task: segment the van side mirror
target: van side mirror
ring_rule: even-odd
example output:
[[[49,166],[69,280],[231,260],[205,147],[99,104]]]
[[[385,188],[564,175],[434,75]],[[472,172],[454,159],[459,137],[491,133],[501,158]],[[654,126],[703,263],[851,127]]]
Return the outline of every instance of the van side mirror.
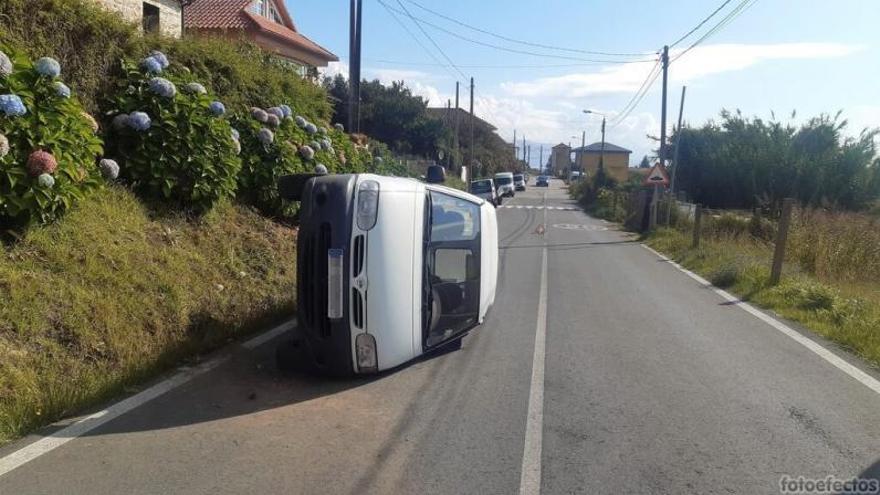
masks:
[[[294,174],[282,176],[278,179],[278,189],[279,195],[282,199],[290,201],[301,201],[302,196],[304,191],[306,182],[311,179],[319,176],[322,174]]]
[[[432,165],[428,167],[426,177],[426,182],[431,183],[441,183],[445,182],[446,175],[445,170],[442,166],[438,165]]]

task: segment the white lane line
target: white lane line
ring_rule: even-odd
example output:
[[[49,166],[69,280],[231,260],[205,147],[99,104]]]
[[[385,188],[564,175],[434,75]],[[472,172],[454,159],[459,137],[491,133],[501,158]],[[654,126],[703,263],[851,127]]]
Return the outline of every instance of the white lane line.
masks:
[[[0,477],[17,468],[125,414],[217,367],[229,359],[227,355],[212,359],[195,367],[184,369],[173,376],[139,393],[102,410],[87,416],[60,430],[38,440],[0,459]],[[253,349],[271,340],[295,325],[295,320],[290,320],[242,344],[246,349]]]
[[[748,303],[741,300],[723,289],[715,287],[708,281],[643,243],[644,248],[666,261],[701,284],[711,289],[724,299],[756,317],[797,342],[829,363],[875,392],[880,394],[880,381],[835,354],[818,343]]]
[[[537,313],[535,341],[525,437],[523,456],[521,470],[520,495],[539,495],[541,487],[542,467],[542,441],[543,419],[544,386],[547,297],[547,250],[545,237],[542,251],[541,280]],[[543,215],[546,224],[546,208]]]
[[[296,319],[291,319],[262,334],[255,337],[243,343],[242,346],[247,349],[252,350],[279,336],[285,332],[291,330],[296,324]]]

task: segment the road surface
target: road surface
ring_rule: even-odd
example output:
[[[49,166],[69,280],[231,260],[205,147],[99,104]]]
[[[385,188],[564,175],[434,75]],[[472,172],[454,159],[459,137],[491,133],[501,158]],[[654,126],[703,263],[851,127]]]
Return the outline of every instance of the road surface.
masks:
[[[780,477],[853,477],[866,472],[880,459],[880,395],[794,339],[719,296],[610,225],[579,212],[556,181],[548,188],[530,188],[498,209],[502,259],[497,300],[485,324],[465,338],[462,349],[439,354],[374,378],[343,381],[281,375],[274,367],[274,341],[252,349],[236,346],[221,365],[89,432],[63,443],[0,475],[0,494],[302,494],[425,493],[455,494],[578,493],[779,493]],[[7,460],[41,439],[34,436],[0,450]]]

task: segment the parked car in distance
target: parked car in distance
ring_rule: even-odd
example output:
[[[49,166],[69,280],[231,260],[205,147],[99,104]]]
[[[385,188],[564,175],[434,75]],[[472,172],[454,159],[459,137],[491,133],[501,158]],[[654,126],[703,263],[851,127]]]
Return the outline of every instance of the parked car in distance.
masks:
[[[523,174],[514,174],[514,185],[516,191],[526,191],[526,183]]]
[[[497,195],[493,179],[487,179],[481,179],[475,180],[470,183],[470,193],[491,203],[496,207],[501,204],[501,197]]]
[[[549,181],[547,176],[538,176],[535,186],[538,187],[548,187],[549,185]]]
[[[494,179],[497,195],[500,197],[515,197],[514,180],[513,172],[500,172],[495,174]]]

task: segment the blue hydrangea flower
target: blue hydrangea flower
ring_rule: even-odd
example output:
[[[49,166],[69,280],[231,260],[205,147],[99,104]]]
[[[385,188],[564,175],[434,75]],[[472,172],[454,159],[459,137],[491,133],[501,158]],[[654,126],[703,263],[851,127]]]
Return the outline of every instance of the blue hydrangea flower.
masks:
[[[267,124],[272,127],[275,128],[279,127],[280,123],[280,120],[278,116],[274,114],[269,114],[267,117]]]
[[[311,141],[310,143],[310,147],[317,152],[318,151],[322,150],[321,143],[318,141]]]
[[[232,139],[238,141],[240,138],[240,132],[233,128],[231,129]]]
[[[221,102],[215,101],[209,104],[209,109],[214,116],[222,116],[226,111],[225,105]]]
[[[334,127],[335,129],[341,132],[344,132],[344,128],[343,124],[339,123],[338,123],[334,125]]]
[[[282,109],[279,107],[271,107],[266,110],[268,114],[274,115],[280,119],[284,117],[284,113]]]
[[[8,139],[4,134],[0,134],[0,158],[5,156],[10,152],[10,147]]]
[[[314,169],[314,173],[317,174],[322,175],[326,175],[328,174],[328,170],[326,166],[322,163],[318,163],[315,167]]]
[[[65,98],[70,98],[71,94],[70,88],[62,82],[56,80],[53,84],[54,89],[56,90],[56,94],[60,97]]]
[[[99,167],[101,171],[103,177],[108,180],[114,180],[118,178],[120,169],[118,164],[115,160],[105,158],[100,160]]]
[[[162,72],[162,66],[160,62],[153,57],[148,57],[143,59],[141,65],[144,70],[148,73],[153,74],[158,74]]]
[[[202,84],[195,82],[190,82],[185,87],[185,91],[196,94],[206,94],[207,92],[206,88]]]
[[[34,67],[39,74],[52,78],[59,76],[61,71],[60,64],[55,59],[48,57],[42,57],[35,62]]]
[[[296,116],[295,121],[296,125],[301,128],[305,128],[308,123],[304,117],[300,116]]]
[[[283,105],[279,105],[279,107],[282,111],[283,113],[283,117],[286,118],[291,117],[293,111],[291,107],[285,104],[281,104]]]
[[[310,134],[314,134],[318,132],[318,128],[312,123],[307,123],[306,127],[305,128],[306,132]]]
[[[2,112],[8,116],[20,116],[27,113],[27,109],[19,96],[12,94],[0,95],[0,112]]]
[[[166,79],[158,77],[154,77],[149,82],[149,89],[158,95],[167,98],[173,98],[177,92],[175,85],[170,81]]]
[[[236,155],[239,155],[241,151],[241,145],[239,141],[237,140],[233,140],[233,148]]]
[[[255,107],[251,109],[251,116],[256,120],[262,123],[266,123],[268,120],[268,113],[261,109]]]
[[[384,161],[383,158],[381,156],[377,156],[374,158],[374,162],[378,164],[384,163],[382,162]]]
[[[51,188],[55,185],[55,181],[54,177],[46,173],[44,173],[38,176],[38,183],[41,187],[46,188]]]
[[[9,57],[4,53],[0,50],[0,77],[5,77],[11,75],[13,71],[13,65]]]
[[[150,52],[150,57],[158,61],[163,69],[167,68],[170,64],[170,63],[167,57],[162,51],[155,50]]]
[[[274,140],[274,135],[270,129],[263,128],[259,131],[257,136],[261,143],[265,145],[271,144]]]
[[[123,113],[115,116],[112,120],[112,127],[117,131],[122,129],[128,126],[129,116],[128,114]]]
[[[307,160],[311,160],[314,159],[315,153],[314,149],[311,147],[306,145],[299,148],[299,152],[302,157]]]
[[[317,130],[319,134],[324,135],[328,134],[327,133],[327,129],[324,127],[319,127]]]
[[[148,130],[151,126],[151,120],[148,114],[143,112],[135,111],[130,114],[127,120],[127,125],[136,131],[144,131]]]

